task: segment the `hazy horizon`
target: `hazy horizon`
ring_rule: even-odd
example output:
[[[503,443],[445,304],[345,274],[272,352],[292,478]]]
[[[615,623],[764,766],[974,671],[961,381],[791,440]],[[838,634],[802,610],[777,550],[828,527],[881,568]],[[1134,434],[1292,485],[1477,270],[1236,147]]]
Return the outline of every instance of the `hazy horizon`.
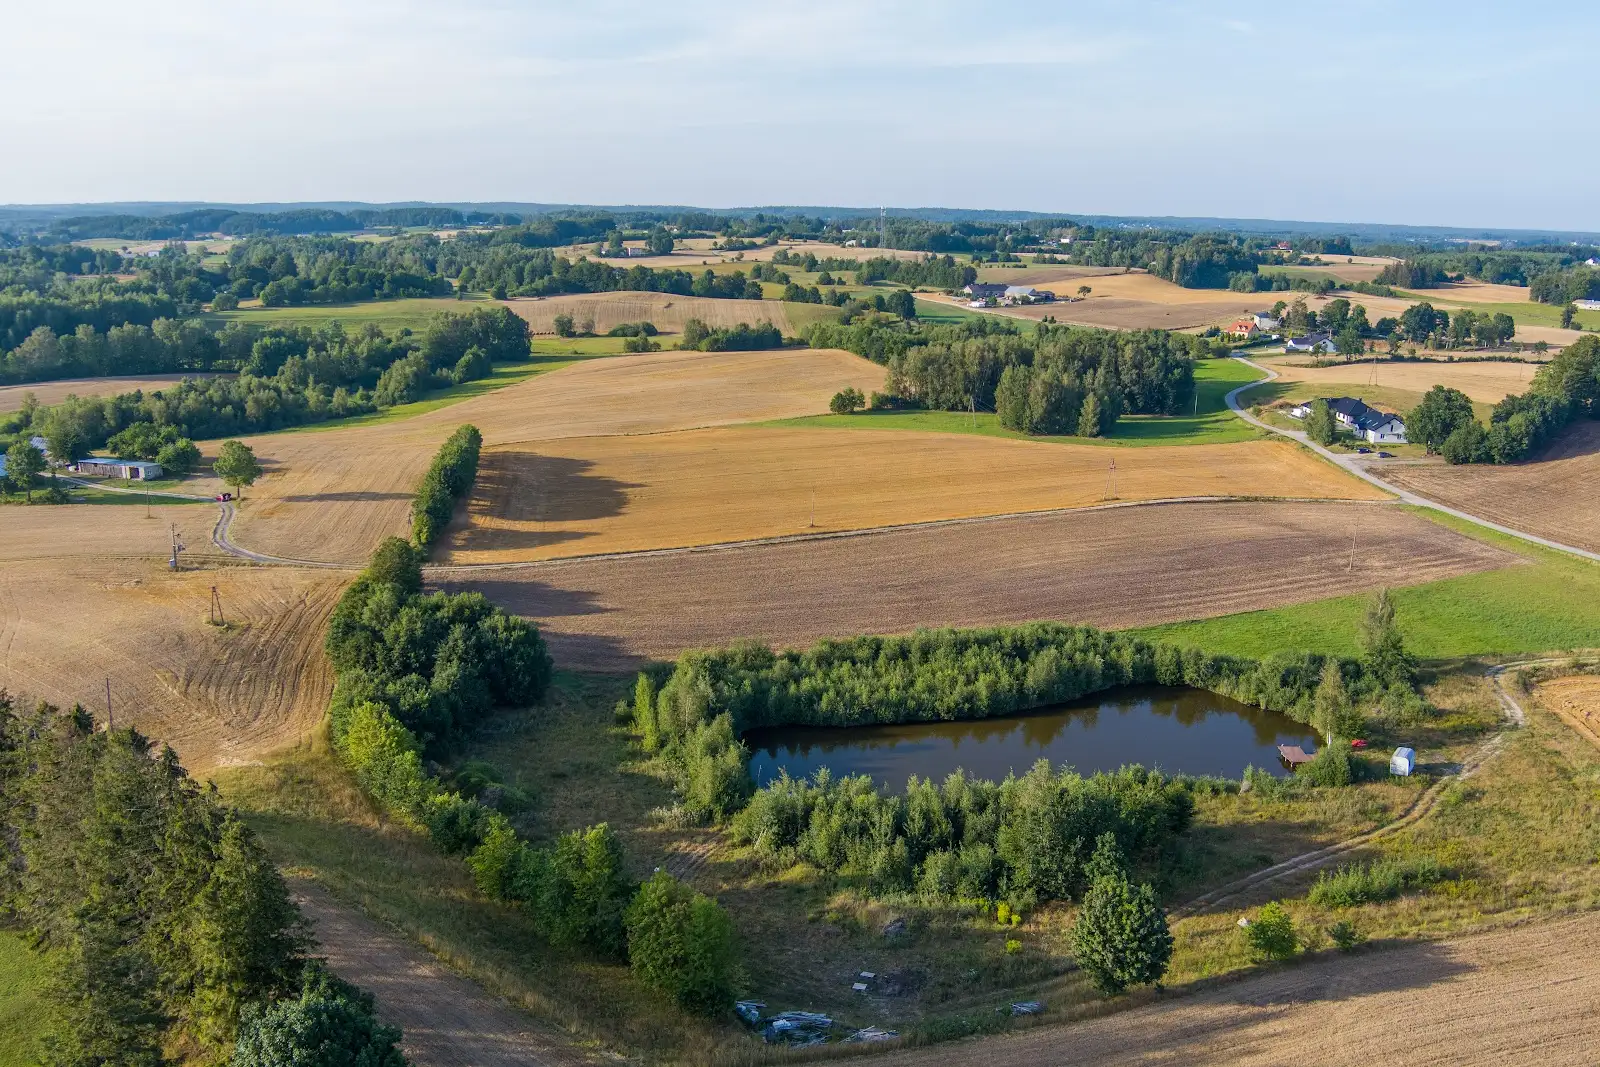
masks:
[[[70,8],[27,7],[8,17],[12,62],[0,71],[0,86],[30,106],[0,116],[9,162],[0,172],[0,203],[401,201],[704,205],[918,204],[1085,215],[1236,218],[1492,229],[1600,231],[1600,211],[1587,176],[1600,160],[1584,136],[1591,100],[1559,72],[1581,71],[1600,10],[1568,3],[1542,4],[1537,20],[1488,4],[1411,3],[1399,10],[1368,0],[1333,9],[1305,4],[1128,3],[1065,6],[819,2],[792,13],[695,0],[666,7],[611,1],[584,7],[471,0],[444,9],[412,0],[211,4],[170,0],[135,7],[93,0]]]

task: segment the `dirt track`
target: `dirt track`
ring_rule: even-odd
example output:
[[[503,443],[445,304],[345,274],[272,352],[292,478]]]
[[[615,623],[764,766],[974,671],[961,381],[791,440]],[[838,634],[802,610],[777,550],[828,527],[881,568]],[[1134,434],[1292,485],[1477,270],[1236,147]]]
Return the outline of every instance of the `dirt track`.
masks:
[[[479,590],[496,603],[539,621],[561,666],[617,670],[693,647],[749,637],[781,645],[802,645],[823,636],[906,631],[920,626],[997,624],[1054,618],[1112,628],[1232,613],[1517,564],[1520,559],[1388,505],[1268,503],[1166,505],[1010,518],[769,545],[552,564],[449,577],[449,588]],[[1359,529],[1353,571],[1349,571],[1351,531]]]
[[[1214,990],[1068,1026],[1043,1028],[1011,1036],[896,1053],[876,1062],[888,1067],[942,1067],[984,1062],[1020,1067],[1069,1063],[1077,1067],[1167,1064],[1188,1067],[1277,1067],[1288,1063],[1332,1067],[1471,1065],[1563,1067],[1594,1064],[1600,1043],[1600,1013],[1595,1010],[1594,991],[1600,979],[1600,913],[1573,919],[1505,930],[1452,942],[1420,943],[1348,956],[1333,955],[1226,984]]]
[[[403,1050],[414,1067],[509,1067],[513,1065],[566,1065],[593,1062],[558,1036],[538,1029],[532,1020],[472,983],[449,972],[423,948],[336,900],[317,884],[297,879],[291,886],[303,913],[313,921],[320,952],[338,975],[375,994],[380,1020],[403,1029]]]

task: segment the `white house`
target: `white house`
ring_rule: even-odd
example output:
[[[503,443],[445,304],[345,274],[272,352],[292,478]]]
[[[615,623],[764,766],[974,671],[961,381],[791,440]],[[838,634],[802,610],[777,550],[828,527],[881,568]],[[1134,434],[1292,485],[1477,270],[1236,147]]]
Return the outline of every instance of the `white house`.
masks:
[[[1285,341],[1285,352],[1310,352],[1331,353],[1337,350],[1336,344],[1327,333],[1312,333],[1298,338],[1290,338]]]
[[[1001,296],[1006,302],[1013,303],[1027,302],[1032,303],[1053,301],[1056,297],[1053,292],[1022,285],[1006,286]]]
[[[1585,300],[1574,301],[1574,305],[1579,309],[1586,310],[1600,310],[1600,300]]]
[[[1270,331],[1278,329],[1281,325],[1281,320],[1272,315],[1270,311],[1255,312],[1251,317],[1257,328],[1262,331]]]
[[[1337,422],[1358,437],[1374,444],[1403,444],[1407,442],[1405,425],[1401,416],[1380,411],[1367,405],[1359,399],[1347,397],[1324,398]],[[1289,415],[1302,420],[1309,416],[1314,401],[1307,401],[1290,408]]]

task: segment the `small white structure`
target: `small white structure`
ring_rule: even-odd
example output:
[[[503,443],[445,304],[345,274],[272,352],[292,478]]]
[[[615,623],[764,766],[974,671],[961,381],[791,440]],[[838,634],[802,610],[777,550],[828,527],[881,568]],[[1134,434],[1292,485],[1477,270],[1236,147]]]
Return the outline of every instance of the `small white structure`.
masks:
[[[1415,754],[1413,749],[1409,747],[1398,747],[1391,757],[1390,768],[1391,774],[1397,776],[1410,776],[1415,768]]]
[[[1600,300],[1594,300],[1584,299],[1575,301],[1574,304],[1578,309],[1585,310],[1600,310]]]

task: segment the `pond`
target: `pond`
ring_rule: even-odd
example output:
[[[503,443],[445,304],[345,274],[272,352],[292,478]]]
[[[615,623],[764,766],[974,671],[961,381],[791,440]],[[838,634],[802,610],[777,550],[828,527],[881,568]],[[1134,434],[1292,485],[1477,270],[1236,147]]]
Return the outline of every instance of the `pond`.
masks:
[[[759,786],[776,779],[782,769],[799,779],[828,766],[836,776],[868,774],[882,787],[899,790],[913,774],[938,781],[960,767],[976,778],[1000,780],[1013,770],[1020,775],[1041,758],[1086,774],[1138,763],[1173,774],[1240,777],[1247,764],[1281,774],[1277,745],[1300,745],[1310,752],[1319,746],[1315,731],[1278,713],[1266,711],[1206,691],[1179,687],[1146,686],[1111,690],[1077,702],[1006,717],[967,721],[845,727],[782,727],[749,731],[743,738],[751,752],[750,773]]]

